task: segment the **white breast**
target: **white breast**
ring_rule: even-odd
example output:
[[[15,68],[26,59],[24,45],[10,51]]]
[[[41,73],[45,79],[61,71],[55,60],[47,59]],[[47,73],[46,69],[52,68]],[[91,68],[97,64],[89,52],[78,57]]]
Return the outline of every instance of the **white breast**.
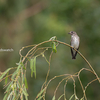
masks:
[[[79,47],[79,38],[76,34],[75,37],[73,34],[71,37],[71,46],[76,49]]]

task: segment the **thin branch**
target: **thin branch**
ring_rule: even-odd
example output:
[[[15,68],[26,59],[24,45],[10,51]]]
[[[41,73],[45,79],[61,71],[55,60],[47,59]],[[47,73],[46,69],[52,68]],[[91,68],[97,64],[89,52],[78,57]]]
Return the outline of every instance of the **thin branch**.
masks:
[[[98,76],[93,68],[86,58],[78,51],[74,48],[69,45],[69,44],[56,40],[53,40],[58,42],[58,43],[66,45],[72,48],[76,51],[77,51],[80,56],[84,59],[89,66],[90,68],[94,73],[100,84],[99,76],[98,78]]]

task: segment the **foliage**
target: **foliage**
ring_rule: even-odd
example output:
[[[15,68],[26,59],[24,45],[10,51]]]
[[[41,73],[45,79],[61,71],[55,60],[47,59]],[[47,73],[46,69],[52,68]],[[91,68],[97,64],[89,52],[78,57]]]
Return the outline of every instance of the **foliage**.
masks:
[[[72,100],[73,97],[75,100],[79,100],[78,95],[77,97],[76,88],[76,82],[75,78],[77,78],[79,80],[81,88],[82,88],[83,95],[84,96],[79,99],[81,100],[87,100],[86,91],[87,87],[93,82],[98,80],[100,84],[100,80],[98,76],[93,68],[83,55],[78,51],[75,49],[79,54],[86,62],[89,65],[90,69],[86,68],[83,68],[79,70],[79,71],[72,75],[73,74],[64,74],[56,76],[55,76],[48,81],[47,81],[49,76],[50,70],[51,58],[53,54],[53,52],[55,53],[57,52],[56,47],[60,46],[59,45],[59,44],[63,44],[67,46],[72,47],[69,44],[59,41],[55,38],[57,37],[55,36],[51,38],[50,39],[50,40],[42,42],[36,45],[31,45],[24,47],[21,48],[19,52],[20,56],[20,60],[18,64],[17,62],[18,67],[17,65],[16,69],[12,74],[8,74],[8,73],[11,69],[15,69],[16,68],[9,68],[4,72],[1,73],[0,77],[0,81],[4,80],[5,78],[6,83],[4,87],[8,87],[7,88],[5,92],[5,95],[3,99],[4,100],[18,100],[20,97],[20,100],[23,100],[25,97],[25,100],[28,100],[28,92],[27,94],[28,85],[26,75],[26,71],[28,61],[30,62],[31,76],[32,78],[34,72],[34,76],[36,79],[36,58],[40,56],[42,56],[46,61],[49,65],[49,66],[46,77],[45,81],[42,86],[40,91],[37,95],[35,99],[36,100],[41,100],[43,98],[45,100],[46,92],[49,85],[51,81],[55,80],[56,78],[60,78],[60,76],[62,80],[60,81],[59,82],[54,92],[54,96],[53,96],[52,100],[55,100],[56,98],[56,94],[59,87],[63,81],[65,81],[64,88],[64,93],[60,96],[59,96],[58,100],[59,100],[63,97],[64,100],[66,100],[66,86],[69,80],[72,80],[73,83],[74,93],[69,99],[70,100]],[[84,87],[82,82],[80,78],[80,73],[84,70],[90,72],[96,76],[96,78],[87,83],[88,84]],[[47,49],[52,49],[51,53],[48,61],[44,53],[47,51],[49,50]],[[25,56],[22,55],[22,51],[27,48],[30,48],[28,47],[32,47],[26,54]],[[53,46],[43,47],[39,47],[42,45],[46,43],[50,43],[51,41],[52,45]],[[7,84],[7,79],[9,76],[10,80]],[[39,54],[36,53],[40,52],[39,53]]]
[[[86,57],[93,67],[98,75],[99,77],[100,75],[100,55],[100,51],[99,53],[100,47],[100,13],[100,1],[98,0],[0,0],[0,38],[0,48],[5,49],[9,49],[11,48],[15,51],[11,52],[0,52],[0,71],[3,72],[10,66],[14,68],[18,67],[14,64],[19,61],[19,57],[18,52],[22,46],[24,46],[32,44],[37,44],[53,36],[57,36],[59,40],[64,42],[69,43],[69,39],[70,39],[67,33],[71,31],[76,31],[79,36],[81,41],[79,51]],[[52,60],[50,72],[48,79],[49,80],[54,76],[61,75],[65,73],[69,73],[73,75],[74,73],[79,71],[84,65],[84,68],[87,68],[87,65],[79,55],[77,55],[77,59],[75,61],[71,60],[71,57],[69,52],[69,48],[67,48],[63,45],[59,45],[56,49],[57,49],[57,53],[52,55]],[[43,56],[45,57],[44,59],[40,56],[36,58],[36,65],[37,63],[36,70],[36,78],[35,82],[34,79],[30,78],[30,74],[31,72],[29,68],[27,66],[27,74],[26,78],[29,85],[28,86],[29,100],[32,100],[37,94],[40,90],[41,86],[44,82],[46,74],[48,69],[47,64],[49,63],[45,62],[45,60],[47,61],[50,55],[52,49],[48,49]],[[87,89],[87,97],[92,100],[96,99],[98,100],[100,97],[99,92],[100,94],[100,86],[97,81],[94,81]],[[83,70],[80,75],[81,80],[84,87],[89,82],[95,78],[95,76],[90,72],[85,71],[87,70]],[[46,97],[48,100],[52,98],[53,93],[52,91],[54,90],[61,78],[57,78],[49,85]],[[67,98],[74,97],[73,95],[72,97],[73,91],[73,84],[70,84],[71,79],[67,84],[67,91],[66,89],[67,94]],[[81,98],[83,94],[81,91],[81,87],[78,85],[76,85],[76,91],[79,98]],[[2,100],[4,95],[4,91],[5,91],[2,87],[3,82],[1,82],[0,85],[0,100]],[[62,88],[60,86],[57,93],[56,98],[62,94],[63,92]],[[22,54],[25,55],[30,48],[25,48]],[[6,78],[5,83],[6,84],[8,80],[10,78]],[[10,74],[15,69],[9,71],[11,72],[6,74]],[[75,83],[79,84],[78,79]],[[43,46],[48,46],[48,44],[44,44]],[[64,82],[60,85],[63,86]],[[32,60],[27,58],[27,59],[29,60],[27,61]],[[29,62],[27,65],[29,66]],[[33,75],[34,77],[34,73],[33,71]],[[52,43],[51,46],[52,48]]]

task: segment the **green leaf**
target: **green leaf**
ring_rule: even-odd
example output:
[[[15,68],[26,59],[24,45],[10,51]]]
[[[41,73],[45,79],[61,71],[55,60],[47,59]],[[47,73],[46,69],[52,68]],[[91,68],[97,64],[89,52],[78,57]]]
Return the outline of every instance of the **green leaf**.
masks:
[[[7,100],[12,100],[13,92],[14,91],[10,92],[10,93],[7,98]]]
[[[41,100],[43,97],[44,96],[40,96],[37,100]]]
[[[57,52],[56,47],[56,43],[54,42],[52,42],[52,48],[54,53],[56,53]]]
[[[22,91],[25,97],[25,100],[28,100],[28,95],[25,85],[23,89],[22,90]]]
[[[34,67],[34,73],[36,79],[36,57],[34,57],[34,64],[33,69]]]
[[[71,100],[73,98],[75,94],[73,94],[70,98],[69,100]]]
[[[17,73],[16,71],[15,71],[12,76],[11,79],[15,79],[14,78]]]
[[[4,72],[3,73],[0,77],[0,80],[8,73],[11,68],[9,68]]]
[[[26,71],[26,69],[23,63],[22,62],[20,63],[23,67],[23,69],[25,69]]]
[[[79,100],[84,100],[84,97],[83,97]]]
[[[64,96],[64,94],[63,94],[57,99],[59,100],[63,97],[61,96]]]
[[[28,94],[24,86],[24,89],[22,89],[23,94],[26,96],[28,96]]]
[[[11,79],[15,79],[14,78],[18,72],[21,66],[21,64],[19,64],[16,71],[14,72],[11,78]]]
[[[31,73],[31,77],[33,77],[33,65],[34,59],[31,59],[30,61],[30,65]]]
[[[9,72],[8,72],[5,79],[5,85],[6,85],[8,80],[8,76]]]
[[[75,100],[79,100],[77,96],[75,94]]]
[[[17,68],[16,72],[18,72],[21,66],[21,63]]]
[[[17,96],[16,90],[14,90],[14,94],[12,98],[12,100],[16,100],[16,96]]]
[[[13,83],[13,81],[11,81],[11,82],[7,88],[5,92],[9,93],[10,89],[11,91],[11,86]]]
[[[30,62],[31,75],[32,78],[33,75],[33,71],[36,79],[36,57],[33,58],[35,59],[31,59]]]
[[[55,94],[52,99],[53,100],[55,100]]]
[[[40,95],[41,97],[41,94],[45,91],[46,87],[44,89],[40,91],[41,92],[37,95],[37,99]]]
[[[25,86],[28,90],[28,86],[26,76],[25,79]]]
[[[3,99],[3,100],[7,100],[7,94],[6,94]]]

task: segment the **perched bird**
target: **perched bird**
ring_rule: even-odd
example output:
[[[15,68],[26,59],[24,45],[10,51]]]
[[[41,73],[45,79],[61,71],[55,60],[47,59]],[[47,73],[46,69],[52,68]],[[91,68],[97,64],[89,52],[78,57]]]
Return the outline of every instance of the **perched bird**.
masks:
[[[72,59],[76,59],[77,51],[73,50],[75,49],[72,49],[75,48],[77,50],[79,49],[80,39],[76,32],[72,31],[71,32],[67,33],[71,35],[71,42],[70,43],[72,47],[74,47],[72,48],[71,49]]]

